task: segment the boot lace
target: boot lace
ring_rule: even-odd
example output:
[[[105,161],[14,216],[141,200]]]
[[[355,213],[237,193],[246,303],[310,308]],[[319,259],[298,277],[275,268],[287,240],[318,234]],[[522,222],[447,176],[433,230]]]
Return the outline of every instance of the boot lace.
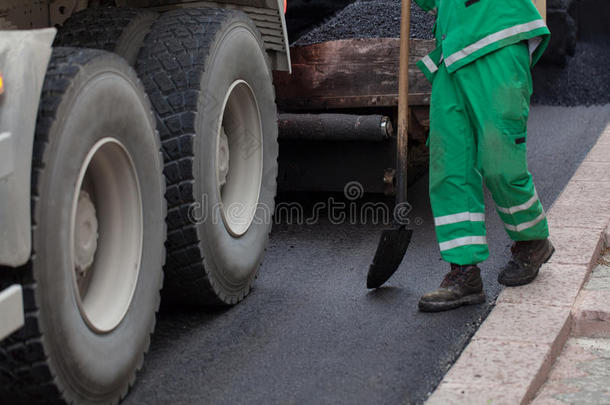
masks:
[[[458,266],[452,266],[450,272],[446,274],[442,282],[441,283],[440,287],[447,287],[453,285],[454,285],[462,278],[464,274],[464,270],[462,270],[462,267]]]

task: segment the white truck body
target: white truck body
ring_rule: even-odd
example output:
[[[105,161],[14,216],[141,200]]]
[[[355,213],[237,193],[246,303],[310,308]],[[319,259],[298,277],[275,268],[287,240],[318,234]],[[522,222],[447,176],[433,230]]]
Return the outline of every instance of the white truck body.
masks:
[[[0,97],[0,265],[15,267],[26,263],[30,256],[31,246],[30,183],[32,149],[39,97],[51,52],[51,45],[56,33],[54,28],[47,29],[18,31],[3,31],[0,37],[0,73],[3,79],[3,93]],[[0,292],[0,339],[6,336],[22,326],[24,321],[21,285],[13,285]]]

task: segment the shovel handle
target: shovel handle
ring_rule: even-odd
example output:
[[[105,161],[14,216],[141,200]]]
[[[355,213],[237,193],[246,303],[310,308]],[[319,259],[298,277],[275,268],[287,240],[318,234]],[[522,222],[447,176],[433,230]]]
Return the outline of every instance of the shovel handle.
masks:
[[[410,31],[410,22],[411,0],[402,0],[401,13],[400,45],[399,68],[398,117],[397,146],[396,177],[396,199],[397,203],[403,203],[407,202],[407,182],[408,128],[408,116],[409,112],[408,101],[409,85],[408,81],[409,59]]]

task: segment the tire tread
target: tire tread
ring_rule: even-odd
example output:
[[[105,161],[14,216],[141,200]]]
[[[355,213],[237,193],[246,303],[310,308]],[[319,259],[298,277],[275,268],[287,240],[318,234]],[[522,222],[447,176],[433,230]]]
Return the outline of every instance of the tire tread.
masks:
[[[3,403],[14,404],[44,403],[48,404],[77,402],[61,387],[61,383],[56,377],[44,348],[44,337],[38,320],[40,313],[35,291],[37,287],[33,267],[37,259],[34,245],[29,262],[18,268],[0,267],[0,290],[14,284],[21,284],[23,292],[24,312],[25,323],[23,327],[0,342],[0,397]],[[109,53],[99,50],[58,47],[53,49],[41,94],[34,137],[31,179],[31,205],[32,235],[36,232],[38,217],[40,178],[46,166],[51,125],[56,118],[62,98],[85,65],[99,57],[107,57]],[[154,320],[143,352],[140,357],[133,375],[116,402],[125,396],[135,380],[135,374],[142,368],[144,354],[149,350],[150,337],[154,330]],[[160,298],[158,293],[155,314],[159,309]],[[159,282],[159,291],[162,287],[163,277],[162,273]]]
[[[222,27],[237,18],[250,24],[254,32],[258,32],[256,27],[244,13],[216,8],[191,8],[172,11],[164,14],[155,21],[139,55],[136,67],[156,112],[157,124],[161,138],[165,164],[164,173],[167,179],[166,198],[168,205],[167,223],[168,229],[164,292],[168,298],[192,305],[218,306],[236,303],[246,295],[247,291],[238,299],[229,299],[215,286],[205,267],[205,259],[197,229],[189,215],[191,209],[197,201],[194,191],[194,161],[195,121],[200,93],[200,82],[218,33],[222,31]],[[265,49],[259,33],[258,38],[260,46]]]
[[[126,8],[106,7],[104,8],[88,8],[74,14],[68,18],[60,29],[54,42],[54,46],[86,48],[104,50],[110,52],[116,52],[124,33],[132,29],[150,26],[153,20],[158,14],[152,11],[133,8]]]

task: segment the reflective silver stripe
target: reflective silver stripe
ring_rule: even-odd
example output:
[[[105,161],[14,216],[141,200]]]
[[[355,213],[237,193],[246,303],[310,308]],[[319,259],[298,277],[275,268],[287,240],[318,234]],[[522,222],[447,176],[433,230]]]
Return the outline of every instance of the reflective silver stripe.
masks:
[[[543,220],[546,216],[544,212],[541,214],[536,218],[534,220],[522,223],[515,226],[513,225],[505,224],[506,229],[511,231],[518,232],[528,229],[534,226]]]
[[[485,217],[484,213],[463,212],[456,214],[443,216],[434,218],[435,226],[438,226],[452,224],[460,222],[468,221],[475,222],[485,222]]]
[[[537,37],[528,40],[528,44],[530,60],[530,66],[533,61],[533,55],[536,50],[541,43],[543,38]]]
[[[422,60],[422,61],[428,70],[432,73],[436,72],[438,69],[438,68],[434,63],[431,58],[427,55]]]
[[[439,243],[440,251],[444,251],[452,249],[457,247],[469,245],[480,244],[487,244],[486,236],[466,236],[468,237],[463,237],[451,240],[445,242]]]
[[[514,214],[518,212],[526,210],[530,208],[538,201],[538,196],[536,191],[534,195],[530,200],[522,204],[507,208],[497,206],[497,210],[499,211],[506,214]]]
[[[489,35],[476,42],[453,54],[446,58],[445,63],[447,67],[481,49],[491,44],[510,37],[537,29],[542,28],[546,26],[544,20],[541,19],[514,26]]]
[[[530,56],[532,55],[541,43],[542,42],[542,38],[538,37],[534,38],[532,38],[528,41],[528,45]]]

